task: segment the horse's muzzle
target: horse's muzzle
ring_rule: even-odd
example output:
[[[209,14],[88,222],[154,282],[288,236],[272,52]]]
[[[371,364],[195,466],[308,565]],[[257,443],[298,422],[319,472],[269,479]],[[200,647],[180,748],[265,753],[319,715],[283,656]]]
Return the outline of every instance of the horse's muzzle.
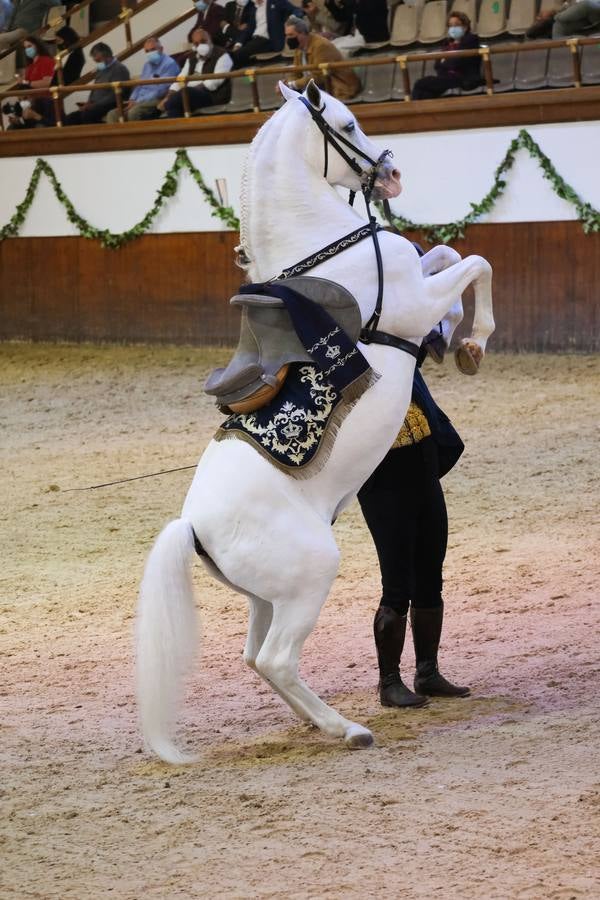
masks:
[[[375,180],[373,188],[373,199],[378,200],[382,200],[395,198],[401,193],[402,189],[400,171],[390,166],[388,166],[380,172]]]

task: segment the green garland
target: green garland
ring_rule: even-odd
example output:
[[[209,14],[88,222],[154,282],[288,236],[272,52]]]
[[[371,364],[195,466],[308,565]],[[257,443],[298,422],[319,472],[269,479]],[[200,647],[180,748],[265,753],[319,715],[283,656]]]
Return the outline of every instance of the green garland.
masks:
[[[116,249],[148,232],[167,199],[175,196],[179,187],[179,172],[188,170],[211,208],[211,215],[221,220],[232,230],[239,231],[239,221],[231,207],[222,206],[211,189],[206,184],[201,173],[192,162],[186,150],[179,149],[150,210],[134,227],[119,234],[96,228],[81,216],[65,193],[52,167],[44,159],[38,159],[24,199],[18,206],[10,221],[0,231],[0,241],[18,235],[35,198],[42,173],[47,176],[60,203],[64,206],[69,221],[73,223],[82,237],[100,240],[104,247]],[[392,215],[392,224],[401,231],[421,230],[429,243],[446,243],[464,237],[465,228],[490,211],[508,184],[502,177],[513,168],[517,151],[524,148],[539,163],[544,176],[551,184],[557,195],[574,206],[585,233],[600,232],[600,212],[589,203],[584,202],[575,191],[558,173],[552,163],[527,131],[523,129],[511,143],[503,160],[496,170],[492,187],[486,196],[477,204],[471,203],[471,210],[464,218],[452,223],[442,224],[416,223],[399,215]]]
[[[81,236],[91,239],[99,239],[104,247],[116,249],[148,232],[167,199],[176,195],[179,185],[179,174],[184,168],[188,170],[212,209],[212,215],[221,220],[233,230],[239,230],[239,222],[232,208],[223,206],[219,203],[214,193],[206,184],[201,173],[194,165],[184,149],[179,149],[176,153],[175,161],[165,176],[164,181],[157,193],[152,207],[139,223],[130,229],[119,234],[96,228],[81,216],[65,193],[52,167],[44,159],[38,159],[24,199],[18,206],[10,221],[0,231],[0,240],[18,235],[36,195],[42,173],[47,176],[59,201],[64,207],[69,221],[73,223]]]
[[[455,222],[444,224],[416,223],[399,215],[392,215],[391,222],[399,231],[419,230],[423,232],[429,243],[446,243],[463,237],[466,227],[475,222],[483,215],[490,212],[498,199],[503,194],[507,183],[502,176],[513,168],[517,151],[521,149],[527,150],[532,158],[538,161],[544,176],[551,184],[557,195],[574,206],[585,233],[600,232],[600,212],[589,203],[584,202],[573,188],[560,176],[550,160],[526,130],[522,129],[511,143],[503,160],[494,173],[494,183],[486,196],[478,204],[470,203],[471,211],[463,218]]]

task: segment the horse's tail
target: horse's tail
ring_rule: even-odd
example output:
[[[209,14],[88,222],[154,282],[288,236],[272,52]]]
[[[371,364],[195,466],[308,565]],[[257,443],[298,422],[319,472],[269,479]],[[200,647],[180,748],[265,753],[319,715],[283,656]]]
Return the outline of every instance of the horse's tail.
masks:
[[[148,747],[165,761],[174,764],[193,761],[195,757],[179,750],[173,741],[174,724],[183,681],[194,660],[197,643],[197,620],[190,564],[194,549],[194,533],[191,523],[184,519],[176,519],[166,526],[159,536],[147,560],[139,596],[137,626],[137,692],[143,734]]]

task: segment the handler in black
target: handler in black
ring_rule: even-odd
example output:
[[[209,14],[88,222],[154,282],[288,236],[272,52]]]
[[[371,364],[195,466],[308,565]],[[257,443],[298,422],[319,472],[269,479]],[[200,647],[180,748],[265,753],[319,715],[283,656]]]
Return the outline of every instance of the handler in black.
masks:
[[[447,544],[448,527],[446,507],[440,480],[454,465],[464,449],[462,441],[447,417],[434,401],[418,368],[414,377],[412,399],[405,421],[390,451],[359,492],[358,497],[362,512],[373,538],[379,559],[383,592],[374,622],[374,633],[380,673],[379,692],[382,705],[400,707],[423,706],[428,696],[463,697],[470,694],[469,688],[454,686],[438,670],[438,652],[443,624],[442,570]],[[401,681],[399,665],[404,645],[409,608],[416,659],[415,694]],[[418,367],[427,353],[425,340]]]

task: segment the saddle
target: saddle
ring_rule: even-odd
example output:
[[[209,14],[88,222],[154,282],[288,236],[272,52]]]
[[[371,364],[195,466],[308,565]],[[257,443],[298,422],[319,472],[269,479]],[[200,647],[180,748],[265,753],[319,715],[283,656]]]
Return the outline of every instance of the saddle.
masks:
[[[291,363],[313,361],[298,337],[286,308],[282,300],[258,294],[235,295],[230,301],[231,305],[241,307],[241,321],[239,341],[233,357],[226,367],[213,370],[204,386],[204,392],[215,397],[217,406],[226,414],[252,412],[268,404],[277,394],[283,385]],[[357,301],[347,289],[336,283],[319,277],[299,276],[285,280],[285,284],[325,309],[354,343],[358,342],[361,328],[361,314]]]

